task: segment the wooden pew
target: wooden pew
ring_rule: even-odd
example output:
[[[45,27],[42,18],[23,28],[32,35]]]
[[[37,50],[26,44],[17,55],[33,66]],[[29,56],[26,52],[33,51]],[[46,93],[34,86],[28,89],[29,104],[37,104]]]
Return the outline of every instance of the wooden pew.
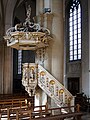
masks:
[[[62,114],[61,110],[62,112],[61,108],[62,109],[65,107],[60,108],[56,108],[46,109],[46,107],[45,105],[45,109],[42,109],[44,106],[38,106],[36,107],[41,109],[38,110],[36,110],[32,111],[31,109],[24,111],[26,110],[20,111],[18,110],[16,114],[16,120],[23,119],[21,118],[26,118],[27,116],[27,120],[29,119],[36,120],[36,119],[39,120],[56,120],[54,119],[60,120],[64,120],[65,118],[69,118],[73,117],[73,119],[80,120],[81,120],[81,118],[83,114],[82,112],[71,112],[70,110],[70,113],[64,113]],[[52,114],[51,110],[52,111],[55,110],[53,111],[58,110],[61,112],[59,113],[56,115],[57,114]],[[73,107],[75,108],[75,106],[70,106]],[[67,109],[71,109],[69,108],[67,107]]]
[[[71,110],[70,107],[66,106],[68,107],[55,108],[50,108],[49,110],[47,103],[46,105],[40,106],[35,106],[34,108],[30,106],[16,107],[6,109],[6,114],[5,111],[1,114],[4,114],[5,113],[7,118],[9,119],[7,120],[14,120],[12,119],[18,120],[23,119],[30,120],[30,119],[34,120],[38,119],[36,120],[56,120],[54,119],[61,120],[65,120],[63,119],[72,117],[74,118],[72,119],[81,120],[81,118],[83,114],[82,112],[79,112],[79,110],[74,111],[76,112],[71,111],[72,107],[74,109],[77,107],[75,106],[71,106]],[[62,113],[62,109],[66,109],[67,108],[68,112],[69,113]],[[60,112],[57,114],[53,114],[52,110],[53,111],[56,111],[57,110]],[[36,109],[37,108],[39,109]]]
[[[11,114],[16,114],[16,112],[19,108],[20,109],[22,110],[23,109],[21,108],[26,109],[26,106],[28,109],[29,102],[32,107],[34,106],[34,97],[22,96],[18,96],[14,97],[16,96],[12,97],[14,96],[10,96],[6,98],[9,98],[7,99],[5,98],[4,100],[4,98],[0,99],[0,119],[3,115],[3,119],[4,117],[9,119],[8,115],[9,116]]]
[[[28,98],[30,96],[27,94],[23,95],[25,94],[16,93],[14,94],[0,94],[0,100],[10,99],[17,98]]]
[[[34,108],[28,105],[29,106],[15,107],[2,109],[1,110],[0,114],[1,112],[1,117],[4,118],[8,118],[8,120],[11,119],[9,120],[14,119],[19,120],[20,117],[20,119],[23,118],[28,118],[26,117],[30,118],[34,118],[38,116],[42,116],[40,115],[44,116],[42,115],[46,116],[50,114],[51,113],[47,113],[46,110],[46,105],[40,106],[35,106]],[[38,108],[38,110],[34,110],[37,108]],[[13,113],[13,117],[12,115]]]
[[[16,119],[17,117],[18,110],[20,112],[21,111],[25,111],[29,110],[29,107],[27,106],[23,106],[21,107],[15,107],[9,108],[1,109],[0,113],[1,115],[0,114],[1,118],[7,118],[7,120]]]
[[[32,120],[64,120],[66,118],[72,118],[73,116],[73,120],[82,120],[81,115],[82,117],[83,113],[70,113],[68,114],[64,114],[56,115],[45,117],[40,117],[36,119],[35,118]]]
[[[30,102],[33,107],[34,105],[34,98],[32,97],[33,98],[28,97],[30,98],[26,98],[22,97],[24,98],[18,98],[8,99],[0,100],[0,110],[2,108],[13,107],[24,106]]]

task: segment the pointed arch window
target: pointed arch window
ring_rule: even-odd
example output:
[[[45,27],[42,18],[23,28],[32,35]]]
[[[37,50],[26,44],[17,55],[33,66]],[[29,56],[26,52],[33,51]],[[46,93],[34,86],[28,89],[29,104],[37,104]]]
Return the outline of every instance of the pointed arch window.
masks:
[[[80,1],[78,0],[72,0],[72,1],[69,11],[69,60],[72,61],[77,60],[81,60],[81,8]]]

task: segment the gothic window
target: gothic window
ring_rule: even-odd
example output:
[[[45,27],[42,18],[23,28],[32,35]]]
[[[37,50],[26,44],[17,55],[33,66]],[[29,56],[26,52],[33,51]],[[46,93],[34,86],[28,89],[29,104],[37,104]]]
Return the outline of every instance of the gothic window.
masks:
[[[80,1],[78,0],[72,0],[72,2],[70,6],[69,13],[69,59],[70,61],[79,60],[81,59],[81,8]]]

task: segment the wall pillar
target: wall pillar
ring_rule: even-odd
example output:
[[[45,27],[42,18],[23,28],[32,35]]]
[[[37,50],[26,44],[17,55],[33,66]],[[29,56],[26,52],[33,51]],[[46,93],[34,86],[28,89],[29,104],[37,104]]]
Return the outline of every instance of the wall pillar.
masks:
[[[3,39],[4,25],[4,21],[3,8],[3,3],[4,2],[0,1],[0,94],[3,94],[3,63],[4,65],[3,58],[4,58],[3,54],[4,48]]]
[[[47,0],[42,3],[41,0],[37,1],[40,4],[38,5],[37,3],[37,15],[39,15],[39,13],[43,13],[44,6],[46,8],[51,7],[51,13],[47,13],[43,14],[42,15],[44,19],[43,20],[43,26],[49,29],[51,33],[53,40],[51,40],[50,45],[47,49],[46,58],[46,60],[45,60],[43,65],[44,67],[45,68],[58,80],[62,83],[63,83],[63,72],[64,56],[64,30],[63,26],[64,22],[63,17],[63,0],[49,0],[49,2],[47,2]],[[49,103],[50,103],[50,99],[48,98]],[[51,5],[48,5],[49,4]],[[52,101],[51,102],[52,104]]]
[[[54,77],[59,81],[62,83],[63,83],[63,73],[64,69],[63,71],[64,57],[64,26],[63,11],[63,0],[52,0],[52,12],[54,15],[52,25],[52,33],[53,39],[54,43],[53,41],[52,52],[52,70],[51,72]]]
[[[64,30],[63,26],[64,22],[63,15],[63,0],[49,0],[49,2],[47,2],[51,5],[47,5],[47,7],[45,3],[45,8],[51,7],[51,13],[45,13],[44,16],[44,26],[50,30],[52,36],[52,40],[50,42],[49,46],[47,50],[47,56],[46,56],[47,58],[44,63],[44,68],[46,68],[59,82],[63,83],[63,72],[64,56]],[[52,99],[48,97],[48,103],[50,107],[56,107],[56,105]]]
[[[44,3],[44,0],[36,0],[36,15],[38,15],[43,12],[43,9],[44,5],[43,7]]]
[[[3,82],[3,86],[2,84],[3,91],[2,94],[12,94],[13,92],[13,49],[9,47],[8,48],[6,44],[4,41],[3,54],[3,72],[2,70],[3,76],[3,80],[2,78]],[[4,8],[3,6],[4,10],[4,16],[5,20],[4,18],[4,23],[5,27],[4,25],[4,31],[6,32],[7,29],[11,27],[12,27],[13,16],[13,12],[15,4],[16,4],[16,0],[11,0],[13,1],[8,0],[6,3],[6,0],[4,1],[3,2]],[[4,32],[4,36],[5,34]]]
[[[89,44],[90,40],[90,25],[89,27],[90,23],[90,19],[89,21],[90,13],[90,7],[89,9],[90,5],[90,1],[88,0],[86,0],[86,5],[84,0],[81,1],[82,9],[82,92],[88,96],[90,95],[89,88],[90,90],[90,79],[89,72],[90,68],[89,70],[90,66],[90,60],[89,59],[90,55],[89,51],[90,53],[90,42]]]
[[[5,55],[4,60],[4,72],[3,70],[4,74],[3,72],[4,76],[4,84],[3,89],[4,87],[3,93],[6,94],[12,94],[13,92],[13,64],[12,59],[13,61],[13,56],[12,52],[13,50],[12,49],[7,47],[6,45],[4,48],[4,57]]]
[[[89,16],[88,14],[89,18],[89,22],[88,20],[89,28],[89,33],[88,31],[89,35],[89,72],[88,70],[89,74],[89,80],[87,84],[88,87],[85,88],[88,88],[88,95],[90,99],[90,1],[88,0],[88,12]]]

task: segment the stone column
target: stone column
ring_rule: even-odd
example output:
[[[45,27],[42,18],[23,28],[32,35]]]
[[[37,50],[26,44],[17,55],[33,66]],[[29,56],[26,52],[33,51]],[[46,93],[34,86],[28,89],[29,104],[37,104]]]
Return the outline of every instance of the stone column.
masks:
[[[88,22],[89,26],[89,33],[88,31],[89,35],[89,47],[88,45],[89,49],[89,72],[88,70],[89,74],[89,79],[87,80],[87,84],[85,85],[88,85],[84,87],[86,88],[88,92],[87,92],[90,99],[90,1],[88,0],[88,8],[87,6],[88,10],[88,14],[89,20]],[[86,79],[85,82],[86,84]],[[88,65],[88,64],[87,63],[87,65]],[[85,77],[86,77],[86,76],[85,75]],[[84,80],[83,79],[83,81],[84,81]]]
[[[52,33],[53,39],[52,54],[52,68],[51,72],[54,77],[59,81],[62,83],[63,83],[63,72],[64,56],[64,26],[63,11],[63,0],[52,0],[52,13],[54,14],[52,26]]]
[[[44,5],[43,7],[44,3],[44,0],[36,0],[36,15],[38,15],[43,12],[43,9]]]
[[[53,42],[53,38],[51,37],[49,41],[49,47],[46,48],[46,51],[44,63],[44,68],[47,69],[51,74],[52,64],[52,48]],[[44,16],[44,27],[49,29],[51,34],[52,34],[52,27],[53,17],[53,13],[46,13]]]
[[[4,57],[5,55],[4,60],[4,72],[3,70],[4,74],[3,72],[4,76],[4,84],[3,89],[4,87],[3,93],[6,94],[12,94],[13,92],[13,54],[12,50],[13,52],[12,48],[8,48],[6,45],[4,48]]]
[[[44,2],[44,6],[45,8],[49,8],[50,7],[51,9],[51,13],[46,13],[42,16],[44,16],[44,27],[48,28],[50,31],[53,39],[52,39],[48,48],[47,54],[47,58],[44,63],[44,68],[46,68],[56,79],[62,83],[63,83],[63,73],[64,57],[64,30],[63,26],[64,22],[63,15],[63,0],[49,0],[49,2],[46,1],[46,2]],[[48,101],[49,105],[51,102],[51,106],[56,106],[54,102],[48,97]],[[48,4],[46,4],[46,3],[48,3]],[[48,5],[49,4],[51,4],[49,5]]]
[[[51,74],[52,62],[52,48],[53,38],[50,38],[49,43],[49,47],[47,48],[46,49],[45,59],[43,65],[45,69],[47,69]],[[42,15],[43,17],[43,27],[44,27],[50,30],[50,34],[52,34],[52,25],[53,19],[53,15],[52,10],[49,14],[49,12],[47,12]],[[51,9],[52,4],[52,0],[47,0],[49,1],[45,0],[44,1],[44,9],[46,9],[50,8]]]
[[[3,4],[1,0],[0,3],[0,94],[3,94],[3,70],[4,58],[3,54],[4,50],[3,38],[4,26],[4,21],[3,8]]]
[[[3,82],[3,78],[4,74],[3,76],[4,66],[3,68],[4,62],[4,47],[3,43],[0,43],[1,44],[0,47],[0,94],[3,94],[3,84],[4,80]]]
[[[81,11],[82,15],[82,65],[81,63],[82,67],[82,76],[81,80],[82,79],[81,83],[82,87],[81,85],[82,89],[82,93],[83,91],[86,95],[90,97],[90,72],[89,74],[90,66],[90,1],[88,0],[85,1],[83,0],[81,2],[82,7],[81,5],[82,10],[81,8],[82,12]],[[85,3],[86,1],[86,5]]]
[[[6,46],[8,45],[4,44],[3,53],[4,58],[3,61],[3,94],[12,94],[13,92],[13,52],[12,48]],[[13,1],[7,0],[8,1],[4,0],[3,1],[4,8],[3,6],[4,10],[4,15],[5,19],[4,22],[5,26],[4,27],[4,31],[6,32],[7,29],[11,27],[12,27],[13,13],[14,7],[16,3],[16,0],[11,0]],[[3,34],[5,35],[5,33]]]
[[[5,18],[6,18],[5,14],[6,10],[5,12],[6,7],[4,5],[7,3],[4,1],[0,1],[0,19],[1,17],[0,22],[0,27],[1,25],[0,33],[0,37],[1,35],[0,40],[0,94],[8,94],[12,93],[12,89],[13,83],[12,85],[13,81],[12,83],[13,79],[10,77],[13,75],[12,68],[12,58],[13,56],[11,55],[11,51],[10,47],[9,50],[6,46],[6,44],[3,38],[5,31],[5,26],[6,22],[5,24]],[[10,53],[9,51],[10,49]],[[9,16],[8,17],[9,19]]]

